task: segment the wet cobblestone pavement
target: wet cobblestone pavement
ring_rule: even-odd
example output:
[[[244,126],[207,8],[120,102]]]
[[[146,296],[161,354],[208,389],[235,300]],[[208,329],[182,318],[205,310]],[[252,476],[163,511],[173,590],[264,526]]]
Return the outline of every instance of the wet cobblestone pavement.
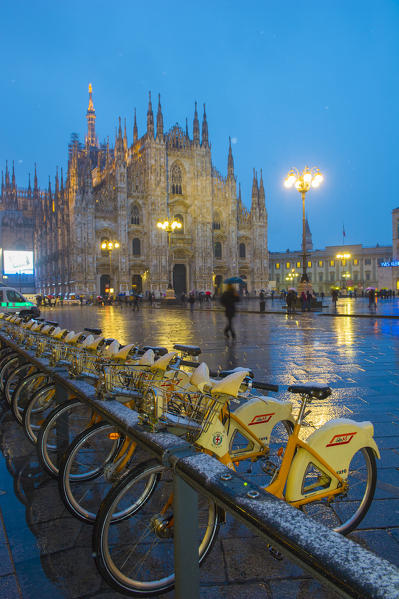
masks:
[[[99,326],[107,336],[113,336],[124,343],[131,342],[160,344],[171,347],[174,342],[197,344],[203,348],[202,358],[212,367],[250,366],[258,379],[283,385],[279,397],[289,397],[284,388],[290,383],[314,381],[331,384],[333,395],[325,401],[313,403],[309,433],[330,418],[349,417],[358,420],[371,420],[375,427],[375,439],[381,451],[376,495],[368,514],[350,538],[399,566],[399,319],[337,317],[323,318],[315,314],[284,315],[239,313],[235,320],[237,342],[226,344],[223,334],[224,314],[213,310],[151,309],[147,307],[137,313],[127,308],[111,307],[98,308],[77,306],[47,310],[42,313],[75,330],[88,326]],[[3,405],[0,432],[2,455],[0,473],[0,597],[5,599],[24,598],[82,598],[110,599],[122,596],[108,588],[97,573],[92,559],[91,527],[74,519],[66,510],[58,495],[57,482],[48,477],[40,467],[33,447]],[[336,595],[324,589],[300,569],[287,560],[275,561],[267,551],[264,542],[230,517],[218,538],[212,553],[201,572],[201,599],[221,598],[238,599],[333,599]],[[384,313],[397,314],[397,300],[384,304]],[[356,300],[356,313],[367,313],[366,301]],[[343,309],[351,300],[341,300]],[[174,596],[173,592],[163,596],[170,599]]]

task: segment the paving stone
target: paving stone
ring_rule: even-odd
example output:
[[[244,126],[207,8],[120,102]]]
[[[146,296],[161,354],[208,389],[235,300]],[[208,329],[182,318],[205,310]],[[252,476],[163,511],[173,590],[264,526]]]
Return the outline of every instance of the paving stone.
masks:
[[[288,580],[274,580],[270,581],[271,595],[272,599],[339,599],[340,595],[323,587],[318,583],[316,581],[307,579],[301,580],[290,579]]]
[[[224,586],[202,586],[200,590],[200,599],[272,599],[272,597],[268,584],[256,583],[251,583],[249,584],[244,584],[240,585],[236,584],[231,584]]]
[[[17,583],[16,575],[9,575],[5,576],[0,576],[0,597],[3,599],[22,599],[19,590]]]

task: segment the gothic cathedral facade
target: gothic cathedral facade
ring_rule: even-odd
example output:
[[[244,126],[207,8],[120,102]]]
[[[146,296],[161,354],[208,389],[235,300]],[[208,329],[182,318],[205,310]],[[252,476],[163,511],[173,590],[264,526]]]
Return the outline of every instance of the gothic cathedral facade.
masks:
[[[231,142],[228,149],[227,176],[223,177],[212,164],[205,107],[202,122],[201,135],[196,103],[193,124],[193,135],[189,136],[187,121],[185,131],[177,124],[164,134],[162,109],[159,97],[155,125],[150,93],[147,115],[147,131],[139,138],[135,113],[132,144],[128,144],[125,124],[123,133],[120,118],[114,148],[109,143],[99,146],[95,129],[96,116],[93,103],[91,86],[89,86],[89,104],[86,116],[88,125],[85,143],[74,142],[70,146],[66,184],[56,176],[55,188],[42,195],[35,230],[36,284],[41,293],[63,293],[72,292],[102,295],[110,288],[115,293],[147,292],[164,293],[170,284],[178,296],[184,291],[217,291],[226,277],[239,276],[246,282],[249,291],[257,291],[268,286],[267,214],[262,173],[259,181],[254,170],[251,209],[247,210],[241,201],[241,192],[237,193]],[[169,233],[157,227],[157,223],[164,220],[181,222],[181,227]]]

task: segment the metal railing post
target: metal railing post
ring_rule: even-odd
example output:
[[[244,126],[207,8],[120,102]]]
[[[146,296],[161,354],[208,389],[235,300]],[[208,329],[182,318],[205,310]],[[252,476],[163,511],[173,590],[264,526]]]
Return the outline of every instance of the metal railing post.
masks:
[[[174,474],[174,547],[175,569],[175,593],[177,599],[199,599],[199,563],[198,540],[198,493],[179,476]]]

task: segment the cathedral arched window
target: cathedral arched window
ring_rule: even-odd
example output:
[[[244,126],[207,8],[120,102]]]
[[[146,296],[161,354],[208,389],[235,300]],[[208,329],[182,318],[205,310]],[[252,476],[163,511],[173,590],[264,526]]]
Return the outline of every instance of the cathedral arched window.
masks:
[[[182,215],[181,214],[177,214],[174,216],[174,220],[181,223],[182,227],[179,229],[175,229],[175,233],[183,233],[184,231],[184,220]]]
[[[222,246],[220,242],[215,242],[214,247],[214,257],[220,259],[222,258]]]
[[[182,175],[181,168],[177,165],[179,164],[175,164],[172,166],[171,173],[171,190],[172,194],[179,195],[183,194],[182,193]]]
[[[132,242],[132,248],[133,256],[137,256],[136,257],[141,255],[141,243],[139,238],[134,238]]]
[[[221,228],[221,217],[219,212],[217,211],[215,211],[213,219],[213,230],[220,230]]]
[[[242,258],[246,258],[246,248],[245,243],[240,243],[239,246],[239,257]]]
[[[140,224],[140,212],[139,208],[135,203],[132,207],[131,212],[131,221],[130,219],[131,224],[138,225]]]

